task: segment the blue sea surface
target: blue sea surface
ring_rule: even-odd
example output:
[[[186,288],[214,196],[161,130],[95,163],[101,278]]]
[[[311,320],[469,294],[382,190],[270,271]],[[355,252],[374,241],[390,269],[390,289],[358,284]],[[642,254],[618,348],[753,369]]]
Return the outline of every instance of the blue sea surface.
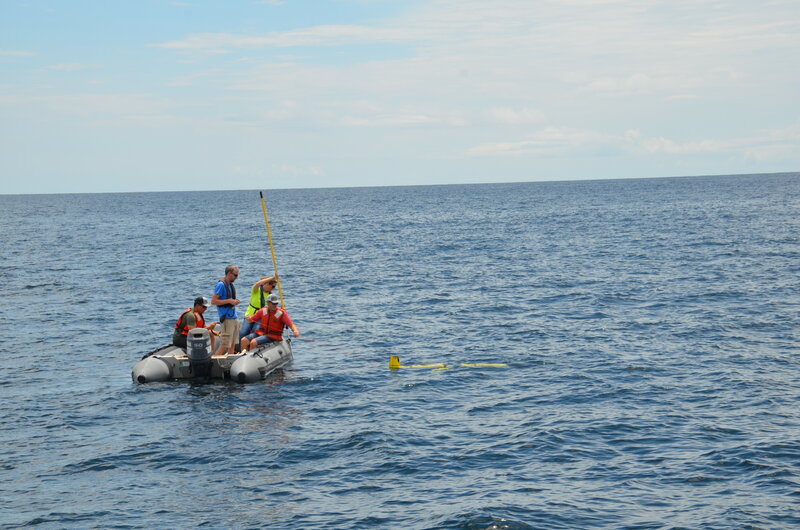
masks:
[[[175,318],[199,295],[208,296],[229,262],[241,268],[237,284],[243,301],[254,280],[273,271],[258,191],[0,196],[2,364],[0,383],[0,526],[131,528],[135,527],[512,529],[527,528],[783,528],[800,526],[800,173],[784,174],[569,182],[265,191],[286,308],[303,335],[294,341],[294,363],[256,384],[174,382],[134,385],[131,367],[145,353],[169,342]],[[445,363],[448,369],[388,368],[391,354],[404,364]],[[508,367],[473,367],[461,363],[506,363]]]

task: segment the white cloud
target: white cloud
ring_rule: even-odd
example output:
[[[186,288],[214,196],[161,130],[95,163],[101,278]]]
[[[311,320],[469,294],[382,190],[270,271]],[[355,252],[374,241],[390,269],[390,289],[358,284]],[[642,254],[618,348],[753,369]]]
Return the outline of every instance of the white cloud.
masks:
[[[49,66],[48,69],[58,71],[69,72],[73,72],[93,67],[85,64],[73,63],[63,63]]]
[[[150,46],[168,49],[211,52],[227,52],[233,49],[278,48],[305,46],[337,46],[351,44],[367,44],[415,42],[424,37],[424,33],[411,29],[374,27],[358,25],[324,25],[295,30],[257,35],[243,35],[223,33],[192,34],[180,40],[157,43]]]
[[[251,127],[262,127],[271,125],[277,123],[297,122],[308,120],[304,110],[297,102],[290,100],[283,100],[285,101],[275,102],[271,106],[263,108],[251,108],[246,114],[230,115],[222,119],[229,124],[236,124]]]
[[[0,56],[17,57],[29,57],[39,55],[35,52],[28,51],[22,50],[0,50]]]
[[[764,53],[757,57],[747,50],[800,49],[800,25],[789,17],[767,13],[747,3],[734,1],[723,10],[714,0],[696,2],[560,0],[541,1],[497,0],[489,4],[475,0],[437,0],[422,3],[400,16],[373,25],[357,24],[309,26],[286,31],[257,34],[214,33],[192,34],[153,46],[187,52],[246,52],[248,60],[209,77],[209,83],[236,97],[248,98],[255,107],[262,101],[273,111],[260,109],[247,115],[256,123],[282,120],[313,129],[369,130],[370,136],[410,128],[432,131],[448,127],[459,135],[456,144],[440,137],[445,150],[465,152],[468,157],[591,156],[611,153],[621,156],[739,155],[762,140],[728,132],[723,124],[734,116],[725,114],[705,119],[703,138],[674,130],[672,111],[686,113],[689,121],[705,102],[719,106],[726,98],[740,101],[763,93]],[[350,59],[343,64],[314,57],[315,48],[385,43],[403,44],[402,52],[387,58],[346,50]],[[304,47],[302,55],[263,59],[257,49]],[[632,126],[649,132],[648,136],[608,131],[619,125],[619,131]],[[297,105],[291,112],[274,107],[272,102],[290,99]],[[797,79],[796,72],[772,70],[780,80]],[[749,119],[757,123],[760,117],[751,113]],[[781,9],[793,11],[789,3]]]
[[[125,116],[129,117],[158,116],[165,116],[171,105],[165,100],[144,94],[73,94],[69,95],[44,96],[40,95],[23,96],[15,95],[0,95],[0,106],[23,106],[31,108],[36,107],[44,108],[64,114],[94,116]]]
[[[436,118],[421,114],[378,114],[367,117],[344,116],[341,120],[340,125],[354,127],[383,127],[387,126],[392,127],[422,126],[440,123]]]
[[[785,161],[790,162],[796,160],[798,150],[800,144],[796,143],[790,144],[778,144],[750,147],[744,150],[744,155],[746,160],[758,163],[762,162],[779,161]],[[796,167],[796,165],[790,167]]]
[[[389,60],[364,59],[371,67],[360,70],[367,78],[352,77],[354,86],[375,82],[369,71],[383,70],[382,78],[392,78],[392,68],[405,69],[421,80],[414,89],[437,92],[442,75],[458,71],[467,86],[479,87],[486,96],[524,98],[525,92],[550,79],[573,84],[564,89],[607,96],[627,97],[637,95],[677,99],[701,97],[704,91],[747,78],[753,50],[778,46],[790,49],[800,47],[800,22],[789,20],[766,20],[760,9],[736,4],[736,9],[717,9],[715,2],[682,3],[583,0],[544,1],[498,0],[489,4],[475,0],[439,0],[422,3],[401,16],[372,25],[356,24],[320,25],[260,34],[213,33],[191,34],[176,40],[151,45],[159,48],[206,55],[258,49],[383,44],[390,43],[406,45],[406,56]],[[313,53],[281,61],[297,65],[295,73],[306,78],[302,66],[336,77],[339,72],[353,73],[348,66],[325,69],[314,66]],[[260,68],[255,68],[248,79],[238,73],[239,85],[254,84],[260,75]],[[323,87],[332,78],[321,77]]]
[[[788,158],[789,154],[796,154],[800,148],[800,123],[789,127],[759,132],[751,136],[683,141],[659,136],[646,138],[639,130],[628,130],[621,134],[607,134],[594,131],[563,128],[547,128],[536,132],[523,140],[480,144],[467,150],[466,155],[473,157],[516,157],[568,155],[591,153],[625,152],[642,155],[701,155],[705,154],[728,155],[733,154],[760,161],[781,158]]]
[[[105,123],[109,135],[121,134],[129,123],[170,124],[164,130],[191,139],[199,137],[218,148],[190,154],[216,170],[260,177],[258,170],[278,160],[286,163],[271,170],[292,176],[325,175],[359,173],[376,151],[394,169],[419,167],[439,155],[448,162],[435,169],[457,175],[492,167],[500,156],[506,169],[528,175],[535,157],[550,171],[570,174],[606,163],[611,174],[621,174],[624,163],[634,161],[627,175],[651,166],[669,172],[736,160],[748,169],[778,160],[794,169],[800,161],[797,127],[780,128],[786,115],[796,118],[796,90],[800,74],[791,61],[800,49],[800,20],[796,0],[763,4],[740,0],[431,0],[392,4],[391,15],[375,16],[382,1],[356,0],[356,8],[343,10],[330,25],[319,12],[310,17],[293,9],[254,9],[263,14],[281,13],[276,26],[269,19],[242,21],[241,12],[211,23],[212,9],[203,3],[191,3],[198,17],[163,27],[185,28],[142,51],[155,68],[142,70],[143,61],[121,43],[109,43],[122,61],[134,57],[135,65],[102,58],[103,68],[89,78],[59,75],[46,69],[27,71],[12,60],[1,61],[19,69],[13,86],[2,91],[5,114],[31,120],[21,125],[33,130],[42,123]],[[70,55],[77,61],[50,67],[63,72],[86,68],[83,57]],[[155,144],[149,134],[129,140],[129,144]],[[130,81],[130,71],[136,72],[136,95],[120,80]],[[5,50],[0,56],[31,57],[32,52]],[[247,12],[253,13],[253,3],[280,5],[280,0],[248,1]],[[235,171],[226,150],[243,154]],[[369,3],[369,20],[358,16],[363,3]],[[284,31],[265,31],[270,27],[289,27]]]
[[[763,131],[760,136],[752,139],[744,144],[743,149],[745,158],[750,161],[761,162],[777,160],[796,164],[797,156],[800,151],[800,120],[787,127]]]
[[[546,119],[545,114],[541,111],[536,109],[525,107],[521,108],[501,107],[494,107],[487,112],[489,121],[497,124],[510,125],[516,125],[539,124],[543,123]]]
[[[585,89],[591,91],[605,91],[624,92],[648,90],[664,85],[664,80],[657,82],[654,78],[649,75],[641,73],[637,73],[624,78],[601,77],[593,79],[586,85]]]
[[[662,153],[675,155],[680,154],[715,153],[723,152],[729,150],[731,146],[731,142],[718,141],[714,140],[705,140],[685,142],[679,142],[666,138],[659,137],[653,138],[643,139],[638,146],[650,154]]]
[[[529,139],[519,141],[507,142],[488,143],[475,146],[467,150],[466,155],[474,157],[503,157],[563,155],[571,152],[575,152],[590,147],[605,146],[615,142],[617,138],[596,132],[566,128],[547,128],[533,134]]]
[[[325,176],[326,172],[322,167],[316,165],[302,164],[304,165],[284,164],[272,164],[268,171],[261,167],[253,167],[245,165],[236,165],[231,168],[232,173],[238,176],[249,178],[273,178],[277,176],[297,177],[308,176]]]
[[[741,137],[687,141],[674,140],[661,137],[643,138],[639,135],[628,137],[639,149],[652,154],[667,154],[671,155],[744,153],[745,157],[764,160],[786,153],[791,145],[796,153],[800,146],[800,125],[795,124],[788,127],[770,130],[757,131],[752,135]]]

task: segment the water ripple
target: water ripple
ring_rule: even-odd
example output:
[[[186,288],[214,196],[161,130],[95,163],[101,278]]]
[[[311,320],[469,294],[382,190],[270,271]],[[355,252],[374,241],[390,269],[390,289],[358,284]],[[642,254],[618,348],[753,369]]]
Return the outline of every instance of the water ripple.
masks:
[[[287,308],[308,341],[295,341],[295,363],[259,384],[171,382],[140,386],[130,383],[131,364],[168,339],[175,316],[197,295],[207,295],[229,261],[241,267],[240,290],[270,269],[256,192],[0,197],[4,301],[0,314],[9,325],[0,360],[2,378],[0,522],[4,527],[140,527],[289,528],[786,528],[800,525],[800,415],[800,275],[800,176],[786,175],[500,185],[279,191],[267,194]],[[242,206],[234,226],[215,217],[201,223],[213,243],[176,238],[175,227],[195,223],[197,211],[212,211],[220,200]],[[399,355],[403,364],[444,363],[448,368],[388,370],[388,356]],[[55,318],[38,324],[28,316],[57,307]],[[504,368],[470,368],[461,363],[505,363]]]

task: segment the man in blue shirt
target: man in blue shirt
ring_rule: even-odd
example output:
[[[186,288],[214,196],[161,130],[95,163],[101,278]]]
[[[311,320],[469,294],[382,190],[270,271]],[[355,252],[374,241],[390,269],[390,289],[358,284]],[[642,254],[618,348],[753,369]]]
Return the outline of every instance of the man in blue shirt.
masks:
[[[239,271],[237,267],[233,265],[228,265],[225,270],[225,276],[217,282],[211,301],[213,305],[217,306],[221,328],[219,348],[217,350],[216,355],[233,354],[235,351],[235,346],[238,341],[241,323],[238,319],[235,306],[239,304],[239,300],[236,297],[236,290],[233,283],[238,276]]]

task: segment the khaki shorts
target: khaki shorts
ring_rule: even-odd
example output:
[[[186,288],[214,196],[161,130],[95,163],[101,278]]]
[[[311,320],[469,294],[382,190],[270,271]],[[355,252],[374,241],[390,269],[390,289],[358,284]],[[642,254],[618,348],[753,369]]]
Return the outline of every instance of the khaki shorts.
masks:
[[[241,326],[241,322],[235,318],[226,318],[225,321],[220,324],[221,328],[220,341],[217,347],[228,348],[233,345],[235,345],[239,337]]]

